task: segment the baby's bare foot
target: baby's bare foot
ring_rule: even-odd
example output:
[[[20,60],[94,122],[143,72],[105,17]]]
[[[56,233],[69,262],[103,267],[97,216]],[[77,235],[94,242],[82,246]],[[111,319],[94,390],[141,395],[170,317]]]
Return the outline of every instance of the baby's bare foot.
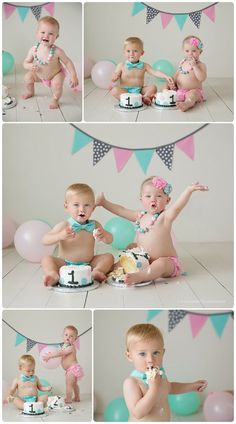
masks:
[[[65,403],[69,403],[68,404],[72,403],[72,398],[68,398],[66,397],[65,399]]]
[[[73,402],[80,402],[80,397],[76,396],[78,397],[74,397],[73,399]]]
[[[149,106],[150,104],[151,106],[152,100],[151,98],[147,96],[143,96],[143,98],[142,99],[144,104]]]
[[[128,274],[130,273],[125,274],[124,279],[125,284],[130,285],[142,282],[144,280],[140,277],[140,273],[138,272],[134,272],[136,273],[132,273]]]
[[[50,109],[57,109],[59,107],[59,103],[58,100],[53,98],[50,103],[49,106]]]
[[[106,280],[107,277],[106,276],[104,273],[96,269],[93,269],[92,274],[93,279],[98,281],[101,282],[105,280]]]
[[[44,276],[43,281],[44,286],[46,286],[47,287],[56,285],[56,283],[57,283],[59,279],[59,275],[55,272],[53,272]]]
[[[176,105],[178,109],[184,112],[191,108],[193,106],[192,102],[188,101],[184,101],[186,102],[177,102]]]
[[[25,92],[27,93],[23,93],[21,97],[24,99],[26,99],[30,98],[34,96],[34,92]]]

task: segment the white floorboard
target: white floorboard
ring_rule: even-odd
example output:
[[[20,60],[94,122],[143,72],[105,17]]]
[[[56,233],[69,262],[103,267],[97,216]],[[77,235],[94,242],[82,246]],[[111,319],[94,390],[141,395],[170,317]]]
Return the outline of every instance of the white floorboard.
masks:
[[[41,83],[35,83],[35,96],[26,100],[22,99],[21,96],[24,91],[24,86],[23,82],[25,71],[21,65],[16,65],[13,72],[3,77],[3,84],[10,88],[10,94],[17,99],[17,104],[14,108],[6,110],[3,116],[3,121],[8,122],[80,122],[82,119],[82,93],[75,92],[70,89],[67,80],[64,81],[63,94],[60,100],[60,108],[52,110],[48,108],[51,96],[51,92],[50,88],[46,87]]]
[[[42,283],[42,270],[39,264],[34,264],[22,259],[13,248],[3,249],[3,287],[2,291],[3,307],[8,308],[129,308],[213,308],[233,308],[233,243],[180,243],[177,248],[185,274],[178,277],[158,280],[148,286],[122,289],[110,286],[106,283],[101,284],[97,289],[79,293],[59,293],[44,287]]]
[[[92,419],[92,408],[91,395],[85,394],[81,394],[81,402],[74,402],[73,405],[76,410],[70,413],[67,413],[63,411],[52,411],[46,415],[42,417],[24,417],[21,413],[12,403],[3,405],[2,410],[2,415],[3,421],[10,422],[26,422],[30,423],[37,422],[90,422]]]
[[[233,112],[233,78],[208,78],[204,85],[207,101],[200,103],[193,108],[184,113],[178,110],[173,110],[169,111],[156,109],[151,106],[142,111],[128,112],[120,112],[115,110],[114,107],[118,102],[110,93],[109,91],[97,88],[90,79],[85,79],[84,97],[84,120],[90,122],[232,122],[234,117]]]

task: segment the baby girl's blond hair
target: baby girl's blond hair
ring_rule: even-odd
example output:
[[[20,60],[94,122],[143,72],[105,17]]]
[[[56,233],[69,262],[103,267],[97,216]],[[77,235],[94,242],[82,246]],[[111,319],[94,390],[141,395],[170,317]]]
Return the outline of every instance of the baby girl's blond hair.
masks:
[[[64,332],[67,328],[68,329],[72,331],[75,333],[76,337],[78,337],[78,329],[72,325],[68,325],[64,328]]]
[[[57,27],[59,33],[60,26],[58,21],[54,18],[50,16],[46,16],[39,19],[38,23],[40,26],[40,23],[48,23],[52,25]]]

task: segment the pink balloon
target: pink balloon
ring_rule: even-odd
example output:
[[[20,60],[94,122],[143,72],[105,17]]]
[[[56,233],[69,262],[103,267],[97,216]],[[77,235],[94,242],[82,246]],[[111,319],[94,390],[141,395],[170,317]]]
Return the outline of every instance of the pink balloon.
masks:
[[[234,415],[234,398],[232,394],[225,392],[211,392],[206,399],[204,403],[203,410],[206,421],[222,422],[226,422],[233,421]]]
[[[5,216],[2,221],[2,247],[5,248],[13,244],[14,238],[15,233],[17,228],[17,224],[9,217]]]
[[[52,255],[54,250],[55,246],[44,246],[42,242],[43,236],[52,228],[47,224],[38,220],[33,220],[24,223],[17,228],[14,239],[15,247],[20,256],[27,260],[31,262],[40,262],[43,256],[48,255]]]
[[[116,68],[116,67],[112,62],[108,61],[101,61],[96,63],[93,67],[91,72],[91,76],[92,80],[97,87],[104,89],[109,89],[115,85],[111,80],[113,74]]]
[[[54,369],[58,367],[61,363],[61,357],[60,357],[49,359],[49,360],[47,363],[43,358],[43,356],[48,353],[55,353],[60,349],[56,349],[55,346],[46,346],[46,347],[42,349],[39,356],[40,362],[45,368],[50,369]]]
[[[84,60],[84,78],[89,78],[91,74],[91,71],[95,63],[93,60],[88,57],[85,57]]]

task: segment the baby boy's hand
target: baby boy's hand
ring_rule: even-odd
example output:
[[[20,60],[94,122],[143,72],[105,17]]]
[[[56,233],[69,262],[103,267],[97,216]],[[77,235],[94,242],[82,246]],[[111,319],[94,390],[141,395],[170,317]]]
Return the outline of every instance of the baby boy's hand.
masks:
[[[191,192],[198,191],[209,191],[209,190],[208,186],[203,185],[198,182],[194,183],[190,186],[190,188]]]
[[[158,373],[157,373],[154,378],[151,379],[147,381],[150,388],[153,387],[157,389],[160,385],[162,378]]]
[[[200,392],[204,391],[207,387],[208,383],[206,380],[199,380],[193,383],[193,391],[197,391]]]
[[[112,77],[111,81],[114,82],[116,82],[120,77],[120,73],[117,72],[113,74]]]
[[[103,228],[98,228],[94,230],[93,231],[93,237],[96,239],[94,240],[101,241],[102,241],[104,237],[104,232]]]
[[[60,236],[60,240],[65,240],[74,239],[76,234],[73,230],[71,226],[70,228],[69,226],[67,227],[61,231]]]

